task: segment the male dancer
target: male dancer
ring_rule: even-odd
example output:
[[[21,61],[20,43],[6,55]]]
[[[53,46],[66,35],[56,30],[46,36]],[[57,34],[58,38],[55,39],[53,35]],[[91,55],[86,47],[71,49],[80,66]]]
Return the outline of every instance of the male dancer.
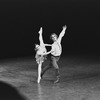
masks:
[[[36,61],[38,65],[38,77],[37,82],[40,83],[41,77],[41,70],[42,64],[44,61],[45,59],[46,61],[46,55],[50,53],[52,51],[47,52],[46,48],[44,47],[47,46],[52,46],[48,44],[44,44],[42,34],[42,28],[41,26],[39,33],[39,37],[40,45],[36,44],[35,43],[35,47],[36,55],[35,54]]]
[[[59,37],[54,33],[50,35],[52,36],[50,37],[53,41],[53,43],[51,47],[52,47],[51,50],[51,57],[49,65],[43,68],[45,69],[42,70],[41,77],[42,77],[45,72],[46,71],[50,68],[51,68],[52,65],[55,69],[55,71],[57,78],[54,82],[55,83],[59,82],[60,73],[59,72],[59,67],[57,63],[61,55],[62,51],[61,41],[63,36],[65,35],[65,33],[67,26],[65,26],[67,25],[63,26],[63,29],[60,34]]]

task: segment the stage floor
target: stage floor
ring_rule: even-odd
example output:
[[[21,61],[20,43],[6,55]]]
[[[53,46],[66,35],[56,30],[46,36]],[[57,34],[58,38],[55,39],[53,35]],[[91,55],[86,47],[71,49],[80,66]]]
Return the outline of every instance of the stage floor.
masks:
[[[94,56],[89,57],[83,56],[68,56],[66,57],[61,57],[60,62],[59,60],[60,73],[61,77],[60,78],[60,82],[56,84],[53,83],[55,79],[55,76],[53,68],[47,71],[44,75],[43,79],[42,79],[40,84],[37,84],[37,65],[35,61],[34,57],[18,58],[1,60],[0,63],[0,81],[3,81],[9,83],[17,88],[19,92],[24,95],[29,99],[27,100],[100,100],[100,62],[98,57]],[[44,63],[44,67],[47,63],[48,65],[48,60]]]

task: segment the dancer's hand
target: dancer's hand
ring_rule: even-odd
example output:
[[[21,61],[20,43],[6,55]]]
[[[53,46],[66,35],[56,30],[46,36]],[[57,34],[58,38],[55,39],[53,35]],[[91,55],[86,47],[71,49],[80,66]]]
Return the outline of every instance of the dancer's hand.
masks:
[[[41,28],[43,27],[41,27],[38,33],[41,34],[42,34],[43,29]]]
[[[54,53],[53,49],[51,52],[52,53]]]
[[[63,25],[63,29],[66,30],[67,28],[66,24],[64,27]]]

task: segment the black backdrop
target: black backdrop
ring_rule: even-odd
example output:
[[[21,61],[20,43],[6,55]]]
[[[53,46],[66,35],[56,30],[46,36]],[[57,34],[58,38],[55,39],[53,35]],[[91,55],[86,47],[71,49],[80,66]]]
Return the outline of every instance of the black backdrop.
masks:
[[[62,42],[63,50],[63,54],[67,54],[75,51],[84,53],[88,51],[89,52],[99,52],[100,48],[100,30],[99,26],[100,20],[99,22],[100,14],[100,5],[99,7],[100,2],[97,0],[47,0],[1,0],[0,3],[0,57],[10,57],[34,55],[35,54],[34,49],[34,45],[35,43],[39,43],[38,38],[38,32],[40,27],[42,26],[43,28],[43,36],[45,43],[52,43],[50,39],[49,38],[50,34],[54,32],[59,35],[60,31],[61,32],[63,24],[68,26],[68,28],[64,37],[63,38]]]

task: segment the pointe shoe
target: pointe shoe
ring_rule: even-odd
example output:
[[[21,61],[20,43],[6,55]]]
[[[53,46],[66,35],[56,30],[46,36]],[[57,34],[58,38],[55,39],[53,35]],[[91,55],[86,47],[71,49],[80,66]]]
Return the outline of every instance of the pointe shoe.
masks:
[[[41,77],[37,79],[37,83],[40,83]]]

